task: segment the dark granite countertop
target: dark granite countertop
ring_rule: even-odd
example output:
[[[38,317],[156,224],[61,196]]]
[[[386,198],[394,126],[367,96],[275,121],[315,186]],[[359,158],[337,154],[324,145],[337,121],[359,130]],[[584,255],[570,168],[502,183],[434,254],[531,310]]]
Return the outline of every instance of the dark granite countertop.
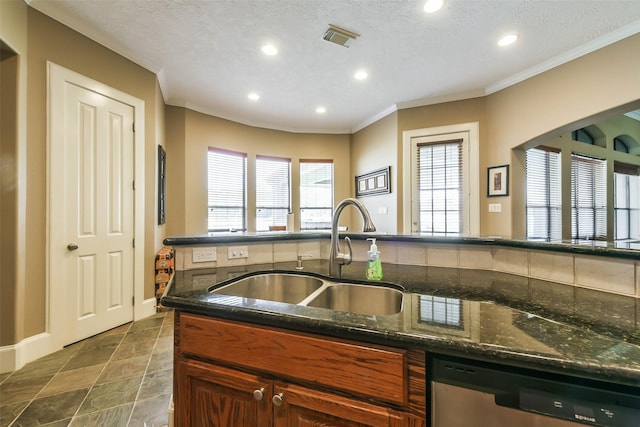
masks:
[[[389,241],[411,243],[422,243],[484,245],[542,250],[548,251],[591,255],[640,260],[640,242],[619,242],[583,241],[577,242],[569,241],[545,242],[520,239],[504,239],[499,237],[465,236],[437,236],[425,234],[417,234],[395,235],[380,233],[358,233],[340,232],[341,237],[347,236],[355,240],[363,240],[370,237],[375,237],[380,241]],[[236,232],[166,237],[162,243],[171,246],[188,246],[214,244],[264,242],[272,241],[330,239],[330,231],[306,231],[304,232],[266,232],[254,233]]]
[[[640,329],[635,320],[640,312],[636,299],[588,290],[501,273],[484,271],[398,265],[384,265],[384,281],[402,286],[405,291],[403,310],[398,314],[383,316],[367,316],[303,306],[209,293],[210,288],[224,285],[225,281],[260,271],[282,271],[295,272],[295,262],[282,263],[181,271],[177,271],[162,301],[163,305],[190,312],[319,334],[405,348],[420,348],[435,354],[455,356],[622,384],[640,388]],[[343,280],[361,280],[365,264],[355,262],[343,268]],[[327,261],[304,261],[304,274],[328,275]]]

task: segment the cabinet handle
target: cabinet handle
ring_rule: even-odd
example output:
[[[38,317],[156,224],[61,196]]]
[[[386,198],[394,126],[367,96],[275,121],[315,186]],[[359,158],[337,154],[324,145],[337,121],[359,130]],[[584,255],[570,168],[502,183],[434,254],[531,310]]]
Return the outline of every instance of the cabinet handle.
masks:
[[[273,396],[272,401],[272,403],[276,406],[281,406],[283,402],[284,397],[284,393],[280,393],[278,394]]]
[[[253,396],[256,401],[260,401],[263,399],[264,395],[264,387],[262,387],[262,388],[254,390],[253,395]]]

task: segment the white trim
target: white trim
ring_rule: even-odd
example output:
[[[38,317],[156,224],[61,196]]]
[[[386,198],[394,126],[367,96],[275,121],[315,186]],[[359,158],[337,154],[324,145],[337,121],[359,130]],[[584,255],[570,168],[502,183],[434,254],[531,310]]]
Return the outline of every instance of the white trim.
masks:
[[[51,150],[52,140],[64,137],[64,128],[63,109],[58,107],[64,96],[64,82],[88,88],[103,95],[117,100],[133,107],[136,130],[134,134],[134,178],[137,183],[134,198],[134,238],[136,243],[133,251],[134,261],[134,321],[147,316],[150,311],[144,298],[144,269],[145,193],[145,120],[144,116],[145,104],[142,100],[67,69],[47,60],[47,156],[46,259],[46,330],[51,336],[49,352],[60,350],[64,344],[64,317],[65,303],[61,292],[56,292],[53,278],[63,277],[60,273],[61,266],[51,262],[52,255],[61,249],[52,247],[57,242],[62,242],[61,227],[51,223],[51,200],[60,200],[60,196],[64,190],[61,180],[51,177],[52,165],[62,161],[62,153]]]
[[[480,230],[480,217],[479,202],[480,198],[479,169],[479,122],[471,122],[459,124],[403,131],[403,206],[403,233],[412,234],[411,224],[412,218],[412,170],[411,166],[412,158],[411,153],[412,139],[420,137],[443,136],[458,133],[467,133],[469,141],[468,164],[468,170],[464,171],[468,178],[465,187],[468,193],[469,206],[468,229],[463,232],[468,235],[478,235]]]
[[[0,373],[12,372],[21,368],[27,363],[44,356],[52,352],[51,336],[47,333],[42,333],[27,338],[16,344],[0,347]]]

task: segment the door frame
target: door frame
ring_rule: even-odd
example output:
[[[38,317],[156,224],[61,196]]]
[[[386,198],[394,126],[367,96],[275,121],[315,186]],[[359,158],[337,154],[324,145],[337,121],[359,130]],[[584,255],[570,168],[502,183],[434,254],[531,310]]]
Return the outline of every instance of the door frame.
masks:
[[[52,165],[64,163],[63,142],[65,126],[64,121],[64,85],[68,83],[85,88],[133,107],[135,128],[134,137],[134,180],[137,184],[134,193],[134,232],[135,246],[133,250],[133,269],[134,273],[133,284],[134,305],[133,316],[135,320],[151,315],[155,308],[155,298],[144,301],[144,245],[145,187],[144,183],[145,157],[145,102],[140,99],[58,65],[47,60],[47,147],[46,151],[47,177],[46,220],[46,331],[50,338],[51,352],[65,346],[65,309],[64,292],[58,292],[64,279],[64,264],[54,262],[56,255],[64,251],[63,227],[54,225],[58,219],[52,212],[52,204],[63,200],[64,192],[63,179],[52,175]]]
[[[466,166],[463,172],[466,176],[466,181],[463,188],[467,195],[469,207],[467,213],[467,219],[468,229],[463,230],[463,234],[478,234],[480,230],[480,197],[479,168],[479,122],[464,123],[403,131],[403,198],[404,202],[403,217],[403,233],[412,234],[413,190],[412,169],[411,165],[413,160],[412,147],[412,139],[423,137],[440,137],[444,140],[452,134],[466,133],[468,140],[467,150],[463,155]]]

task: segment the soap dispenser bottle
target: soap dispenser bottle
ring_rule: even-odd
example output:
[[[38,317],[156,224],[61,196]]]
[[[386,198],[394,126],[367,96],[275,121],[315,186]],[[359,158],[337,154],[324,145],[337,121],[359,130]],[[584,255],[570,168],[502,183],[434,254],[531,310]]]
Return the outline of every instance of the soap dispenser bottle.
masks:
[[[370,249],[367,253],[368,255],[368,262],[366,270],[366,280],[381,280],[383,276],[382,270],[382,266],[380,258],[380,253],[377,249],[376,240],[375,238],[370,238],[366,240],[372,241]]]

